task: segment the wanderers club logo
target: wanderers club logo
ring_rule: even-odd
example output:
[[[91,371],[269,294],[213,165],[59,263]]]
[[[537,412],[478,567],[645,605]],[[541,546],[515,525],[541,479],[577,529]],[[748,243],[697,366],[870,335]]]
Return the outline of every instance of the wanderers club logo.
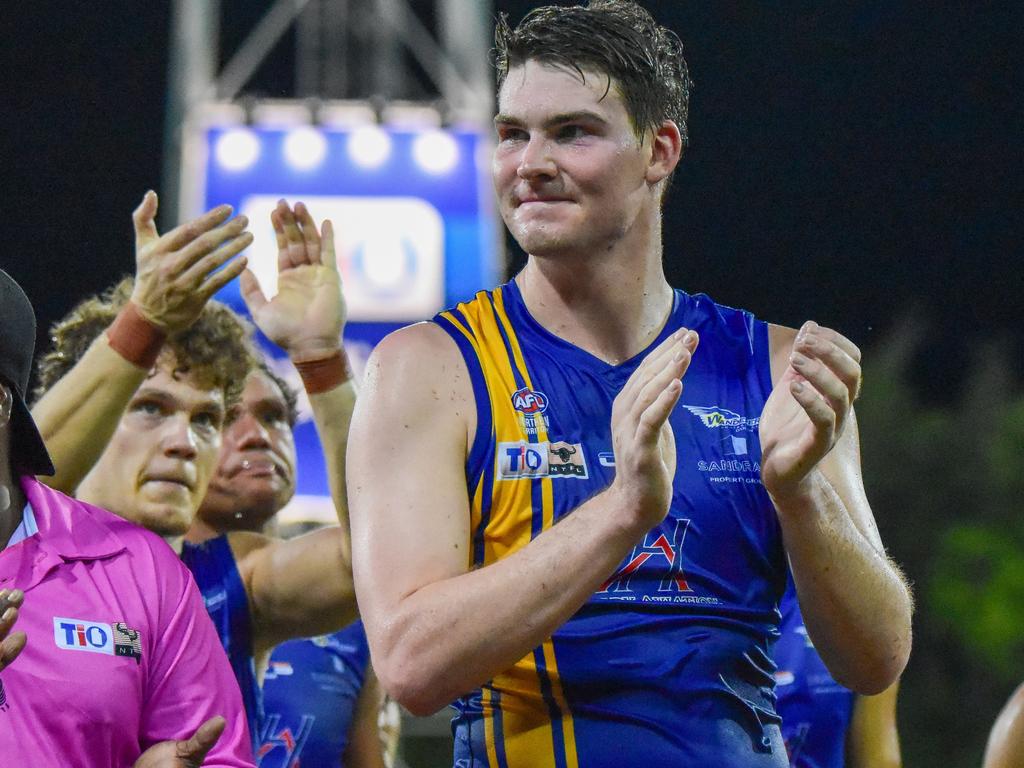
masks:
[[[699,419],[707,429],[727,428],[756,431],[759,425],[760,417],[749,418],[733,411],[717,406],[694,406],[683,404],[684,408]]]

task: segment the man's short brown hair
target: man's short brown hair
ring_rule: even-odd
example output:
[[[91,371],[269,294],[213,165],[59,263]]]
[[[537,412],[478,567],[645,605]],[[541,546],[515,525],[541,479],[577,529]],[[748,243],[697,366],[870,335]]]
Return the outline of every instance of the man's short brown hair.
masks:
[[[212,300],[207,303],[199,317],[189,328],[169,337],[165,342],[160,359],[171,353],[176,371],[194,376],[201,385],[223,390],[227,408],[239,401],[248,374],[254,368],[255,358],[251,342],[252,328],[248,322],[224,304]],[[78,362],[97,337],[109,327],[132,294],[133,278],[125,278],[102,294],[89,297],[81,302],[50,329],[51,348],[38,361],[38,383],[35,393],[37,400]]]
[[[608,87],[617,86],[631,120],[636,135],[640,140],[648,130],[657,130],[664,120],[672,120],[678,127],[684,148],[689,145],[688,116],[691,82],[680,39],[675,33],[657,23],[649,12],[632,0],[592,0],[585,6],[550,5],[534,9],[513,29],[506,14],[501,14],[496,27],[494,59],[499,91],[510,70],[530,60],[573,69],[585,80],[585,70],[592,70],[609,77]]]

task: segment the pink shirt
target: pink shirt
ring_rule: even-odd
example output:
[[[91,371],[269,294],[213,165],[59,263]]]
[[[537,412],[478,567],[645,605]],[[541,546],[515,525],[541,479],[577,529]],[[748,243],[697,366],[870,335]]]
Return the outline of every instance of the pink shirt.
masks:
[[[19,588],[27,595],[15,628],[27,632],[28,643],[18,658],[0,674],[0,765],[40,768],[76,765],[130,767],[145,749],[162,740],[188,738],[208,717],[224,715],[228,726],[203,765],[233,768],[253,765],[251,744],[238,687],[194,580],[163,539],[110,513],[65,496],[25,476],[21,481],[39,531],[0,551],[0,588]]]

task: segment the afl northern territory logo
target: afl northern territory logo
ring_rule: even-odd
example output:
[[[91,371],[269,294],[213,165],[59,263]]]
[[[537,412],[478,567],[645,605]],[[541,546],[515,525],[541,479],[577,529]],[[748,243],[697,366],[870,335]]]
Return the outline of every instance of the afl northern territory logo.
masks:
[[[514,393],[511,398],[514,409],[526,415],[531,415],[543,413],[548,408],[548,398],[544,393],[532,390],[527,387],[523,387]]]

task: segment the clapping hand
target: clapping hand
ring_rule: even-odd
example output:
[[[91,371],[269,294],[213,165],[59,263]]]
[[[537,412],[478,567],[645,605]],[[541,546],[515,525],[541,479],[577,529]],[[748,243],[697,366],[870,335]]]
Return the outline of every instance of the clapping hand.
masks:
[[[327,355],[339,349],[346,312],[336,260],[333,229],[330,221],[324,221],[320,233],[305,204],[298,202],[293,209],[282,199],[271,215],[278,246],[278,292],[272,299],[267,299],[252,272],[247,270],[241,274],[241,291],[255,323],[265,335],[285,350],[295,362]]]
[[[852,413],[852,405],[859,392],[861,382],[860,351],[852,342],[833,330],[809,322],[804,324],[796,335],[787,368],[775,386],[762,412],[759,429],[762,452],[762,480],[767,491],[776,501],[799,494],[806,484],[811,473],[838,441]]]
[[[249,222],[243,215],[228,220],[233,210],[227,205],[221,205],[161,236],[156,229],[155,220],[158,203],[156,193],[149,191],[133,214],[136,246],[136,272],[132,300],[147,320],[169,335],[185,329],[196,319],[211,296],[242,272],[247,263],[245,257],[234,258],[252,242],[252,234],[244,230]]]

